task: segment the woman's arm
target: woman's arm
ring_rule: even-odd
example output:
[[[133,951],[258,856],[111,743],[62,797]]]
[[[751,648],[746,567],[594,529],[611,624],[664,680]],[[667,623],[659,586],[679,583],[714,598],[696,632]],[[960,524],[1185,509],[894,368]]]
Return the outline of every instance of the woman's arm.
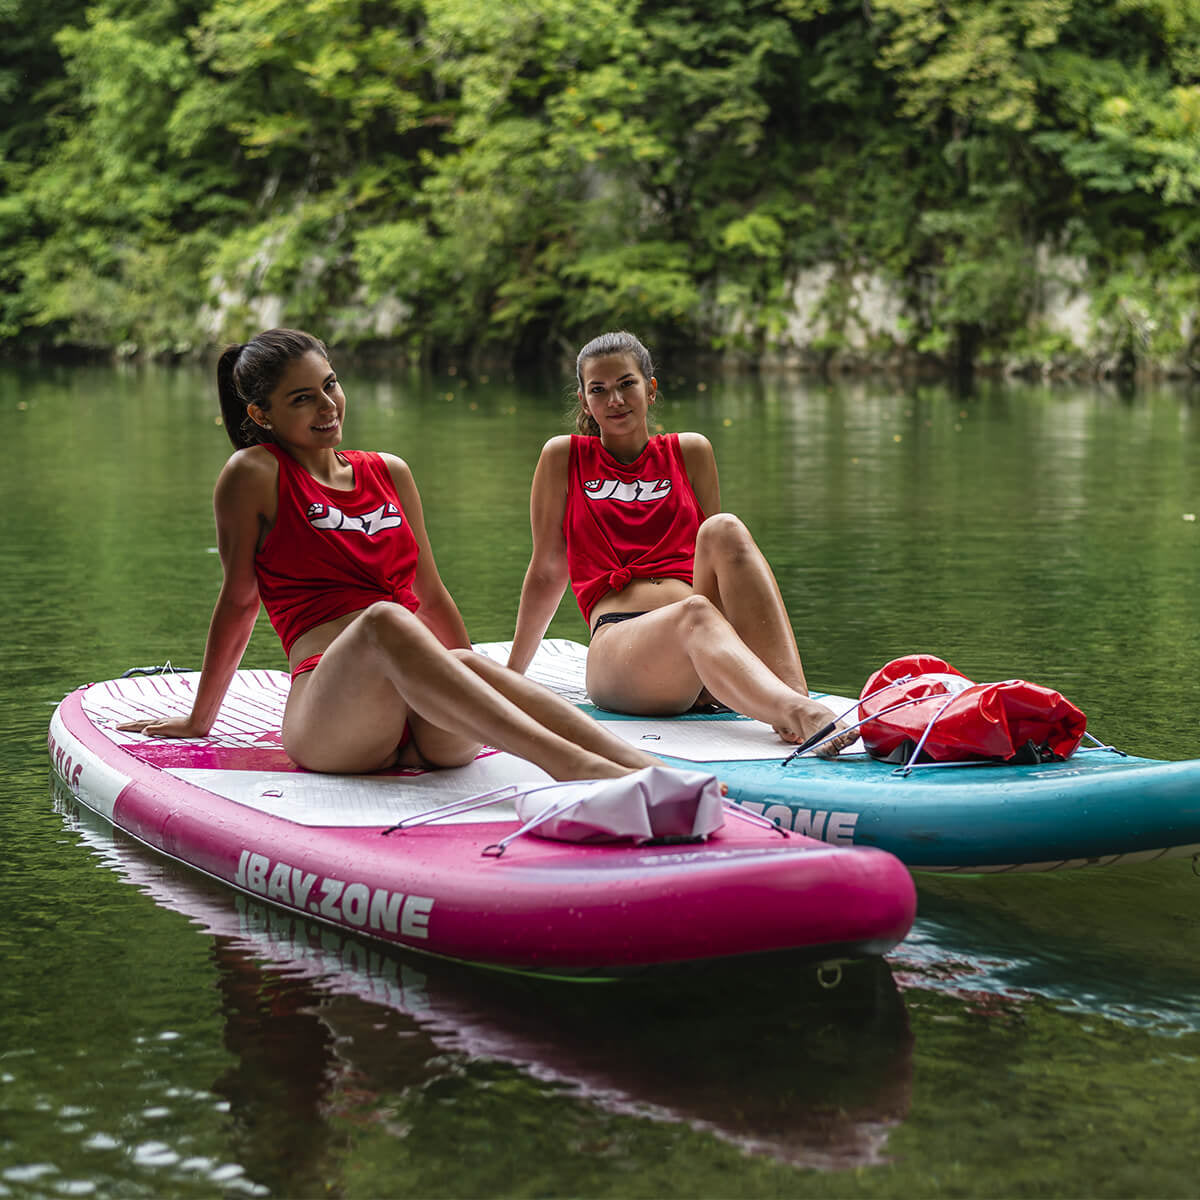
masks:
[[[223,468],[213,492],[218,549],[223,569],[223,582],[211,617],[202,667],[191,713],[188,718],[130,723],[122,727],[165,737],[203,737],[209,733],[253,630],[260,605],[254,559],[264,527],[273,521],[277,501],[278,465],[268,453],[256,449],[236,452]]]
[[[438,571],[425,525],[419,492],[407,463],[393,455],[385,453],[382,457],[387,466],[397,490],[403,511],[418,545],[418,557],[413,589],[420,603],[417,616],[446,648],[470,648],[470,638],[460,611],[441,578]]]
[[[567,549],[563,528],[566,504],[570,447],[570,436],[559,436],[548,441],[542,450],[532,483],[530,504],[532,536],[531,558],[523,581],[513,642],[508,662],[508,667],[523,673],[530,663],[561,600],[568,582]]]
[[[707,438],[697,433],[680,433],[679,438],[680,448],[688,475],[705,517],[721,511],[719,478],[713,449]]]

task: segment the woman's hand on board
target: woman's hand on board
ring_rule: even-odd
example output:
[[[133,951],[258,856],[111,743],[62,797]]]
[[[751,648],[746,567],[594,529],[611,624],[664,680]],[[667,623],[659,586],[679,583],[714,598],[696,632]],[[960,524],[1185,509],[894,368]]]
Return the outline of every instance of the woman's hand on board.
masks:
[[[153,719],[139,720],[122,724],[116,727],[119,731],[143,733],[149,736],[161,738],[180,738],[185,739],[207,737],[208,729],[199,729],[187,718],[173,718],[163,720]]]

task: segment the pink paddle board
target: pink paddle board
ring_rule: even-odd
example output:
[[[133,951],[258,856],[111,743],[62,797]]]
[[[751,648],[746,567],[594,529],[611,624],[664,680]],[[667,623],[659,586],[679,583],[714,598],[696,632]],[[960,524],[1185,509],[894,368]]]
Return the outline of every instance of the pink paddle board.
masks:
[[[487,749],[465,768],[437,771],[398,770],[366,776],[335,776],[302,771],[286,757],[277,734],[290,680],[282,671],[239,670],[209,737],[192,741],[160,740],[116,730],[118,725],[142,717],[165,717],[190,711],[195,673],[137,676],[84,686],[64,698],[51,719],[49,746],[55,772],[79,801],[143,843],[248,895],[361,936],[479,965],[562,975],[614,975],[646,967],[779,951],[801,952],[817,960],[884,953],[907,935],[915,914],[915,891],[907,869],[892,855],[872,848],[835,846],[794,833],[786,835],[729,815],[720,830],[698,844],[576,844],[523,835],[498,858],[482,852],[519,828],[512,800],[445,820],[392,831],[398,821],[508,785],[535,787],[549,778],[526,761]]]

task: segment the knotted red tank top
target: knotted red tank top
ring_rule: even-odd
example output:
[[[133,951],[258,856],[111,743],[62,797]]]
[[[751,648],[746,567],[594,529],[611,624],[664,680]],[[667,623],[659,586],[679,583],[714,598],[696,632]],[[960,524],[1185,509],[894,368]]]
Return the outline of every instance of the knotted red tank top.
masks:
[[[692,582],[696,535],[704,516],[686,470],[676,433],[651,437],[642,453],[632,463],[622,463],[605,449],[599,436],[571,436],[567,494],[563,528],[567,546],[568,573],[582,614],[588,623],[593,606],[609,591],[622,589],[632,578],[670,577]]]
[[[354,470],[354,487],[348,491],[325,487],[279,446],[265,444],[280,465],[276,521],[255,557],[259,594],[287,655],[297,637],[314,626],[366,607],[378,600],[394,601],[415,612],[420,604],[412,588],[418,557],[418,545],[406,519],[390,472],[379,454],[351,450],[339,452]]]

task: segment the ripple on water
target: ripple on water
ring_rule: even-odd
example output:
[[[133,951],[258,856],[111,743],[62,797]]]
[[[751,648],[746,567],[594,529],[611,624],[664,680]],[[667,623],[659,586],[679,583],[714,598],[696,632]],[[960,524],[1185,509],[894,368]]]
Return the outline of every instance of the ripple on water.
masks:
[[[220,1154],[197,1153],[196,1142],[205,1139],[215,1148],[226,1149],[225,1123],[228,1101],[204,1089],[173,1084],[161,1089],[171,1103],[145,1102],[145,1091],[161,1087],[158,1071],[141,1055],[110,1045],[122,1079],[99,1083],[89,1072],[76,1076],[76,1093],[67,1100],[46,1094],[44,1075],[33,1056],[9,1055],[22,1068],[3,1072],[6,1108],[13,1118],[5,1132],[28,1156],[25,1162],[8,1164],[0,1172],[0,1197],[27,1194],[85,1196],[141,1188],[149,1195],[209,1195],[216,1189],[260,1196],[268,1191],[247,1177],[244,1166]],[[165,1052],[163,1038],[135,1038],[134,1042]],[[91,1103],[97,1088],[102,1088],[104,1097]]]

